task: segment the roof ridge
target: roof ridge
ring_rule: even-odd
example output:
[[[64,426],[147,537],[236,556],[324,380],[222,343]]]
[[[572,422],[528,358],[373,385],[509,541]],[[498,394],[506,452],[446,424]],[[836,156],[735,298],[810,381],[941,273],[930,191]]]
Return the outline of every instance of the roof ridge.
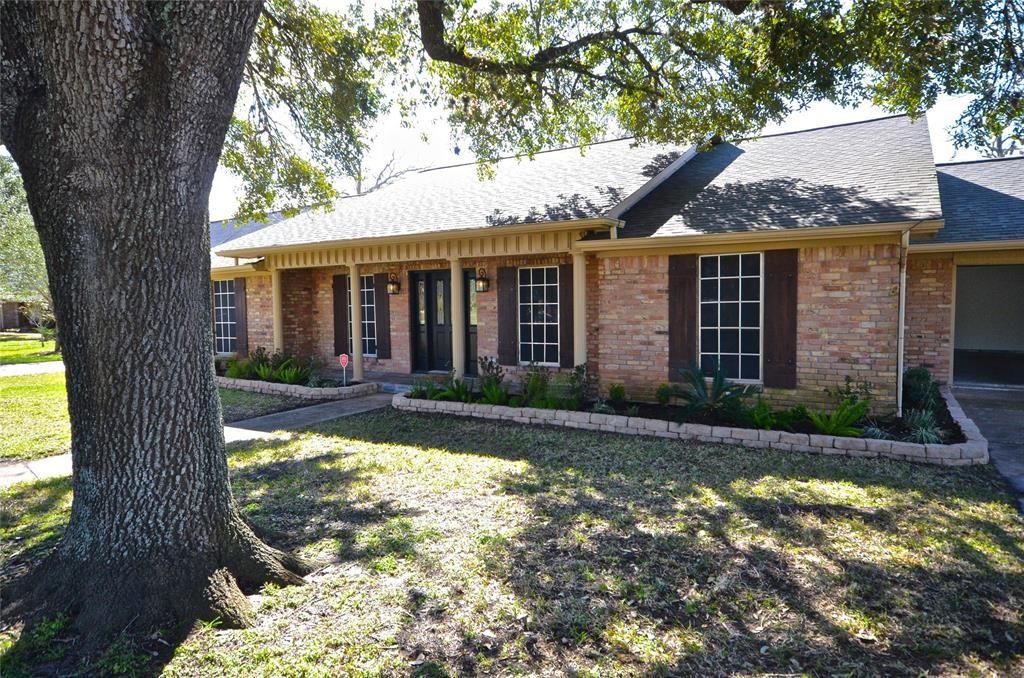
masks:
[[[902,113],[855,121],[840,123],[784,132],[748,137],[737,139],[734,141],[747,141],[793,135],[817,131],[837,128],[871,123],[898,118],[909,118],[908,114]]]
[[[955,161],[951,161],[936,163],[936,167],[970,164],[977,164],[987,162],[995,162],[1017,160],[1024,160],[1024,155],[1017,155],[998,158],[982,158],[970,160]]]
[[[564,146],[553,148],[543,149],[533,154],[538,155],[555,152],[588,147],[628,140],[632,140],[636,138],[635,136],[623,136],[610,139],[606,139],[589,143]],[[447,165],[442,165],[420,169],[415,173],[422,174],[437,170],[477,165],[482,164],[488,161],[477,160],[460,163],[455,163]],[[492,162],[529,157],[529,154],[512,155],[502,156],[494,159]]]

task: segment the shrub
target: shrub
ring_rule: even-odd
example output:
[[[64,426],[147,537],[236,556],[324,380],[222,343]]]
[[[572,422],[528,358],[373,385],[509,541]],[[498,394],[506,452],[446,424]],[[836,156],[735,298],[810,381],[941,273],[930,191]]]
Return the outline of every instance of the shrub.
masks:
[[[629,406],[626,410],[626,415],[630,417],[635,417],[639,416],[639,406],[635,404]]]
[[[270,358],[265,348],[263,347],[255,347],[249,354],[249,362],[253,367],[254,371],[261,365],[270,364]]]
[[[833,412],[818,411],[809,413],[810,421],[818,432],[826,435],[859,437],[863,430],[853,425],[861,420],[867,412],[869,405],[869,401],[849,398],[840,403]]]
[[[228,360],[225,372],[226,377],[236,379],[252,379],[254,372],[251,361],[243,360]]]
[[[408,394],[409,398],[420,399],[436,399],[435,397],[441,390],[438,384],[432,380],[426,379],[420,379],[414,382]]]
[[[673,393],[673,387],[666,383],[663,383],[658,386],[655,393],[657,401],[661,406],[667,406],[671,400]]]
[[[730,383],[721,368],[717,366],[709,384],[701,370],[694,363],[688,368],[682,372],[683,384],[667,384],[669,397],[681,400],[686,414],[690,416],[700,413],[713,413],[734,416],[741,412],[744,400],[761,392],[756,386]]]
[[[871,401],[873,398],[873,384],[868,381],[861,381],[855,382],[849,375],[845,376],[843,385],[832,388],[826,387],[824,390],[826,394],[833,402],[836,406],[848,400],[859,401]]]
[[[922,367],[908,368],[904,373],[903,380],[904,407],[909,410],[935,410],[941,401],[938,384],[927,369]]]
[[[455,378],[452,373],[449,377],[446,387],[436,392],[432,399],[438,400],[467,403],[472,402],[472,391],[468,383],[462,380]]]
[[[594,404],[591,412],[603,414],[617,414],[616,410],[606,401],[602,399],[598,399]]]
[[[483,384],[490,382],[495,383],[500,383],[503,381],[505,374],[503,369],[496,358],[491,356],[482,356],[478,358],[478,368],[479,376]]]
[[[526,406],[533,407],[545,407],[548,401],[548,393],[550,378],[550,372],[545,368],[531,364],[522,378],[522,393],[521,400]]]
[[[289,360],[275,371],[276,380],[282,383],[291,385],[304,384],[308,381],[312,373],[312,366],[307,363],[302,363]]]
[[[260,380],[267,381],[274,381],[275,371],[268,361],[267,363],[254,364],[253,369],[256,375]]]
[[[909,410],[904,413],[903,422],[908,430],[905,441],[926,444],[937,444],[942,442],[946,432],[938,426],[935,420],[935,416],[933,410]]]
[[[758,398],[756,405],[752,408],[747,408],[744,412],[744,417],[745,421],[757,429],[770,430],[775,428],[778,424],[775,414],[771,409],[768,403],[763,398]]]
[[[619,407],[623,405],[626,399],[626,392],[624,384],[610,384],[608,388],[608,399],[612,404],[614,406]]]
[[[789,409],[774,412],[775,422],[776,429],[792,432],[796,430],[799,426],[809,421],[810,417],[809,413],[806,407],[801,404]]]
[[[506,405],[509,399],[509,395],[502,385],[500,381],[484,380],[482,384],[481,395],[481,402],[492,405]]]
[[[866,438],[882,440],[891,440],[895,438],[891,433],[880,426],[877,422],[869,421],[867,425],[862,429],[861,437]]]

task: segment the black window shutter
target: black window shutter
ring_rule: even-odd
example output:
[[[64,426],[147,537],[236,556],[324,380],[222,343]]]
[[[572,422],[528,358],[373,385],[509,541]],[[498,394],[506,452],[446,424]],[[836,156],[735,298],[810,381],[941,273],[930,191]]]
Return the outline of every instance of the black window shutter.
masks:
[[[669,381],[679,381],[681,372],[697,361],[697,316],[698,308],[697,293],[698,275],[696,254],[669,255],[669,286],[668,293],[669,307],[668,311],[669,327]]]
[[[247,317],[246,294],[246,278],[235,278],[234,283],[235,311],[235,317],[236,355],[241,358],[248,358]]]
[[[348,275],[334,275],[333,280],[333,304],[334,326],[334,352],[336,356],[348,352],[349,348],[348,323]]]
[[[574,324],[573,293],[573,267],[571,263],[559,265],[559,361],[560,367],[571,368],[575,366],[574,355],[574,345],[573,328]]]
[[[387,291],[388,273],[377,273],[373,275],[374,287],[375,318],[376,332],[376,357],[380,359],[391,359],[390,317],[389,296]]]
[[[797,346],[797,291],[799,251],[795,249],[765,251],[764,259],[764,293],[763,382],[766,387],[797,388],[796,366]]]
[[[498,364],[511,366],[518,364],[518,272],[516,267],[499,267],[497,274],[497,287],[498,335]]]

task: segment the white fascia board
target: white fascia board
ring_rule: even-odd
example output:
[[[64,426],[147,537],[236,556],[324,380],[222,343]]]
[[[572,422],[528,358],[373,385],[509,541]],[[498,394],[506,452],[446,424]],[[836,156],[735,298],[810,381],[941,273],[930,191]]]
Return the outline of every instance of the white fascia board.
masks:
[[[618,219],[626,212],[671,176],[697,154],[697,146],[691,146],[669,165],[639,188],[609,210],[605,215],[611,218]]]

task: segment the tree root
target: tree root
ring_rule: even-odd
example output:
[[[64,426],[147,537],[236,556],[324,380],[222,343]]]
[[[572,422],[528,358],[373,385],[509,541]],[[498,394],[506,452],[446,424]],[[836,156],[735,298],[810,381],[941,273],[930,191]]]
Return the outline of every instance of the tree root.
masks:
[[[58,614],[68,615],[72,621],[71,630],[78,635],[78,646],[84,653],[100,648],[120,636],[147,634],[157,628],[182,628],[198,620],[217,620],[223,628],[245,628],[255,623],[255,615],[245,594],[255,592],[264,584],[303,585],[303,576],[314,570],[314,563],[273,548],[258,539],[240,517],[235,516],[229,521],[230,536],[219,554],[183,554],[177,558],[157,558],[114,565],[71,561],[59,546],[34,571],[19,582],[12,600],[16,601],[4,614],[22,617],[30,625],[35,621]]]

